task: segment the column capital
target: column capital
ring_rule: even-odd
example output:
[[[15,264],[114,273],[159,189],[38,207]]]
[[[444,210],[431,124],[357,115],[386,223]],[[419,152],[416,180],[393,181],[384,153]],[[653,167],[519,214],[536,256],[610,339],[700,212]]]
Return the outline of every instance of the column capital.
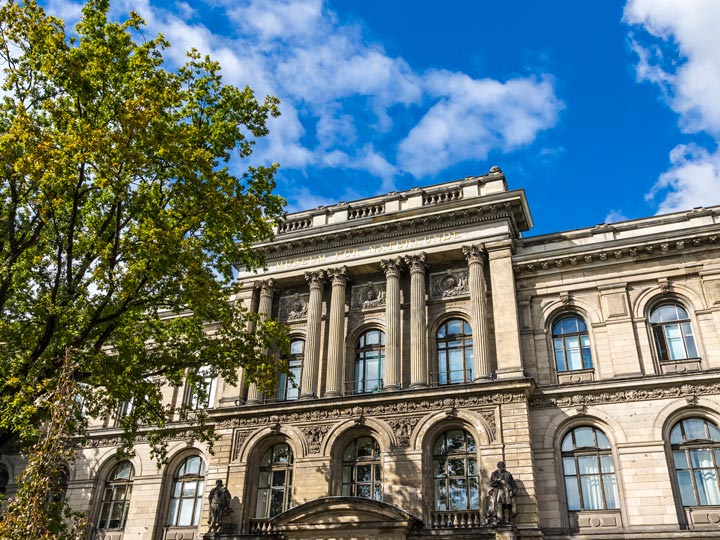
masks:
[[[261,296],[268,296],[272,297],[278,289],[275,279],[270,279],[266,280],[260,281],[255,282],[255,288],[259,289]]]
[[[348,274],[346,265],[338,268],[327,269],[327,276],[331,281],[333,285],[345,285],[348,280]]]
[[[305,278],[308,283],[311,290],[315,288],[322,288],[327,276],[325,270],[321,270],[317,271],[313,271],[305,272]]]
[[[401,273],[402,267],[402,261],[399,257],[394,259],[385,259],[381,260],[381,267],[385,273],[386,277],[399,277]]]
[[[475,245],[463,246],[462,250],[469,264],[477,263],[484,264],[484,258],[485,248],[484,244]]]
[[[424,252],[420,252],[420,253],[408,255],[403,258],[403,262],[409,269],[411,273],[425,273],[426,267],[427,267],[426,260],[426,255]]]

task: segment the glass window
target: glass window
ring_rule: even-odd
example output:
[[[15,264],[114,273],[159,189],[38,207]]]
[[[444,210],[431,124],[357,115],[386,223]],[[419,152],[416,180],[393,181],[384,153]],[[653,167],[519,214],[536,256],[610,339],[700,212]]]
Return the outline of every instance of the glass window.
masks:
[[[470,325],[462,319],[450,319],[441,325],[437,333],[438,384],[447,384],[469,382],[473,381],[473,362],[472,331]]]
[[[670,435],[671,448],[675,470],[683,506],[697,506],[720,505],[720,489],[718,480],[720,473],[720,431],[716,425],[702,418],[688,418],[677,423],[673,428]]]
[[[434,443],[433,456],[434,509],[438,511],[478,510],[480,503],[479,480],[478,476],[477,453],[475,441],[471,434],[461,429],[454,429],[446,432],[439,436]]]
[[[352,393],[365,393],[378,391],[382,389],[383,385],[382,375],[384,358],[385,336],[384,332],[377,330],[369,330],[361,335],[356,344],[356,352],[354,369],[354,381],[352,387]]]
[[[342,462],[342,495],[360,497],[382,501],[382,469],[379,445],[376,440],[370,437],[359,437],[350,443],[345,449]]]
[[[167,526],[197,526],[199,522],[202,499],[204,488],[205,464],[200,456],[190,456],[181,463],[174,475],[167,522]]]
[[[260,466],[255,517],[261,519],[274,517],[290,508],[292,485],[293,463],[293,452],[287,443],[279,443],[271,447],[262,458]]]
[[[581,318],[574,316],[565,316],[554,323],[552,329],[553,347],[557,370],[559,372],[589,369],[593,368],[590,347],[590,342],[586,324]]]
[[[574,511],[619,509],[619,499],[614,464],[609,440],[603,432],[591,426],[582,426],[574,429],[566,435],[562,442],[561,450],[568,509]]]
[[[189,395],[189,407],[194,410],[210,408],[214,406],[217,379],[211,373],[209,366],[204,366],[198,370],[198,377],[189,388],[188,397]]]
[[[123,461],[116,465],[109,475],[104,485],[104,489],[99,521],[98,522],[97,528],[103,530],[114,530],[123,529],[126,521],[130,500],[134,470],[132,464],[128,461]]]
[[[278,400],[293,400],[298,399],[300,392],[300,388],[302,365],[304,354],[305,341],[302,339],[295,339],[291,341],[289,354],[285,359],[288,365],[288,373],[280,373],[278,380]]]
[[[652,310],[650,317],[651,327],[658,356],[661,361],[690,359],[699,357],[688,312],[682,306],[672,303],[666,303],[658,306]]]

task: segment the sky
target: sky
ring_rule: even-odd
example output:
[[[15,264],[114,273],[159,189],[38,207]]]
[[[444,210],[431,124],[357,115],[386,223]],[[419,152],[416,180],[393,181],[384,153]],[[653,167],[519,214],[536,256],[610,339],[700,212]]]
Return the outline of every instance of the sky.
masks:
[[[484,174],[495,164],[504,171],[510,189],[525,189],[535,225],[529,236],[720,204],[720,2],[716,0],[491,1],[477,0],[214,0],[204,1],[112,0],[110,16],[120,20],[133,9],[147,22],[146,34],[163,33],[172,45],[166,56],[170,69],[183,62],[185,51],[193,47],[221,62],[225,82],[253,88],[258,96],[269,94],[281,98],[281,117],[269,121],[270,135],[256,144],[251,164],[280,163],[276,191],[287,199],[289,212]],[[74,25],[81,5],[67,0],[44,0],[45,9]],[[235,162],[238,172],[248,164]]]

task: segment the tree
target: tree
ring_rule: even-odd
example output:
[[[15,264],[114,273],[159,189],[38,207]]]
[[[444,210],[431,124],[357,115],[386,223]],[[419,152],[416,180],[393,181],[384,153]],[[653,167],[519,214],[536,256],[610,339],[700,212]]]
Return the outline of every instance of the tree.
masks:
[[[250,380],[266,384],[277,365],[261,352],[287,340],[277,323],[257,321],[254,333],[246,332],[249,316],[231,301],[237,285],[233,277],[233,264],[254,268],[264,263],[251,244],[271,238],[273,223],[282,215],[283,199],[272,193],[277,165],[252,167],[235,177],[230,168],[250,155],[254,140],[267,134],[266,119],[279,114],[275,97],[257,101],[251,89],[223,85],[218,64],[192,50],[186,63],[175,72],[166,69],[162,52],[169,46],[163,37],[142,41],[142,19],[134,13],[123,24],[108,21],[109,0],[89,0],[72,35],[67,35],[62,20],[47,15],[33,0],[23,3],[5,2],[0,9],[0,62],[4,70],[0,122],[0,453],[35,442],[50,413],[66,351],[72,351],[73,364],[68,376],[90,415],[100,417],[114,413],[122,403],[134,402],[132,412],[121,419],[129,445],[142,424],[164,427],[173,413],[161,401],[160,384],[198,383],[200,364],[233,384],[240,364]],[[151,442],[160,443],[164,430],[154,429]]]

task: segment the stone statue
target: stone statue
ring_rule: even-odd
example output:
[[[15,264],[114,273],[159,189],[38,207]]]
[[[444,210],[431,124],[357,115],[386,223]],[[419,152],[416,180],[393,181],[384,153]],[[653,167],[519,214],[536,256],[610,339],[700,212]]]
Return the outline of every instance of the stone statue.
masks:
[[[210,492],[208,497],[209,503],[209,509],[210,513],[208,523],[210,532],[223,532],[225,519],[232,511],[230,507],[231,496],[227,488],[223,484],[222,480],[217,479],[215,487]]]
[[[487,517],[488,524],[496,526],[499,525],[508,525],[512,523],[512,519],[517,515],[516,499],[517,485],[513,478],[512,474],[506,470],[504,461],[497,464],[497,470],[492,473],[490,479],[490,484],[491,488],[488,494],[489,507]]]

